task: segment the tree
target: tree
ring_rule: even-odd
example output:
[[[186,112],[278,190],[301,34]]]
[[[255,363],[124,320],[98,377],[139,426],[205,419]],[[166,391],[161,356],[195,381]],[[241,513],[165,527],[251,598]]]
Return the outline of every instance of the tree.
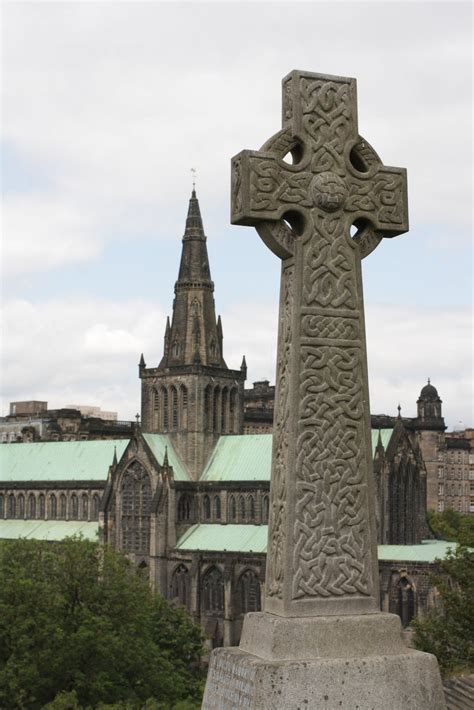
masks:
[[[429,524],[436,537],[446,540],[458,542],[463,545],[474,547],[474,516],[470,515],[462,514],[451,508],[449,508],[440,513],[432,510],[428,510],[427,515]]]
[[[433,653],[437,658],[444,675],[474,668],[474,550],[459,545],[455,551],[450,550],[444,560],[438,562],[442,574],[432,577],[440,594],[442,605],[440,610],[431,611],[422,618],[415,619],[412,623],[414,630],[414,645],[420,650]]]
[[[202,651],[200,631],[183,610],[152,593],[148,583],[123,555],[84,539],[72,538],[54,544],[29,540],[3,541],[0,548],[0,707],[39,708],[54,701],[53,707],[67,707],[68,695],[80,707],[99,707],[102,703],[127,708],[143,707],[148,699],[154,708],[171,708],[180,701],[198,703],[202,689],[202,677],[199,664]]]

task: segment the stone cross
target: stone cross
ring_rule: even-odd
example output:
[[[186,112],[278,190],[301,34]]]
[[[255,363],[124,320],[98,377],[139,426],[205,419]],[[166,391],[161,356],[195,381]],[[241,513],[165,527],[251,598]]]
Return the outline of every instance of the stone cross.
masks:
[[[282,260],[275,410],[265,611],[282,616],[310,616],[378,612],[379,602],[369,400],[361,269],[361,259],[372,251],[384,237],[393,237],[408,231],[406,170],[384,166],[375,151],[357,132],[356,79],[294,71],[283,79],[283,128],[258,151],[245,150],[232,159],[232,224],[254,225],[267,246]]]

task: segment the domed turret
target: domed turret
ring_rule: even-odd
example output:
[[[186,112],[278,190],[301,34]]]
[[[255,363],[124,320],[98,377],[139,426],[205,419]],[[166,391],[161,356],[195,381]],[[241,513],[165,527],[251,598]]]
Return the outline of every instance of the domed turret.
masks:
[[[420,395],[417,401],[418,417],[420,423],[428,424],[433,423],[439,423],[442,418],[442,412],[441,407],[442,401],[439,396],[437,390],[431,383],[429,377],[427,383],[421,390]]]

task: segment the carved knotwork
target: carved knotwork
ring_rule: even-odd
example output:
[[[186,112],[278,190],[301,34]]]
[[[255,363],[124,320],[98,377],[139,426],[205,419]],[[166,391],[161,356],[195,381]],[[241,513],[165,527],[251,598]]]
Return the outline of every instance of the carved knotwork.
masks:
[[[357,133],[356,80],[294,72],[283,80],[283,129],[266,142],[260,151],[243,151],[233,159],[232,196],[232,222],[255,226],[267,246],[283,260],[279,328],[276,402],[266,594],[272,609],[289,610],[289,605],[305,603],[305,613],[311,613],[310,600],[345,599],[360,611],[358,599],[371,599],[372,609],[377,603],[371,505],[368,391],[360,261],[385,238],[407,231],[406,175],[404,169],[385,167],[372,147]],[[292,166],[282,159],[290,152],[294,158]],[[351,238],[350,225],[356,225],[357,233]]]

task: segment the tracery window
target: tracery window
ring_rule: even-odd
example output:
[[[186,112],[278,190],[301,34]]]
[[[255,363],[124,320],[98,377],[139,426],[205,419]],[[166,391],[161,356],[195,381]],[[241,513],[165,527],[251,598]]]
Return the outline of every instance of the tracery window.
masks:
[[[220,496],[216,495],[214,499],[214,503],[215,515],[216,520],[220,520],[221,518],[221,503]]]
[[[222,574],[217,567],[211,567],[206,573],[203,579],[203,607],[205,612],[222,612],[224,609],[224,579]]]
[[[35,494],[30,494],[28,498],[28,504],[27,517],[30,519],[35,519],[36,517],[36,499],[34,495]]]
[[[234,496],[230,496],[229,503],[229,516],[231,520],[235,521],[237,516],[237,510],[236,501]]]
[[[173,573],[171,583],[171,595],[173,599],[183,606],[188,606],[189,602],[190,584],[190,577],[189,572],[185,565],[182,564],[177,567]]]
[[[172,427],[175,431],[178,427],[178,397],[176,388],[172,387],[171,391],[172,407]]]
[[[266,524],[267,522],[268,524],[269,514],[269,496],[265,495],[262,500],[262,523]]]
[[[55,495],[56,494],[51,494],[49,500],[49,516],[52,520],[57,518],[57,499]]]
[[[46,505],[45,494],[40,494],[38,499],[39,507],[39,516],[40,520],[45,518],[46,509],[45,511]]]
[[[67,499],[65,494],[61,494],[60,496],[59,507],[59,517],[62,519],[66,519],[67,507]]]
[[[251,570],[246,570],[240,577],[237,586],[236,603],[237,613],[242,614],[261,610],[261,604],[260,583],[256,574]]]
[[[99,516],[100,500],[98,494],[94,494],[92,500],[92,516],[91,516],[93,520],[98,520]]]
[[[190,520],[192,511],[192,501],[191,497],[187,494],[183,494],[180,498],[178,504],[178,520],[183,521]]]
[[[88,498],[87,494],[83,494],[82,496],[81,503],[81,519],[84,520],[88,520],[89,499]]]
[[[70,518],[74,520],[78,520],[78,499],[76,494],[72,494],[70,501]]]
[[[150,541],[150,523],[151,489],[150,477],[142,465],[138,462],[133,462],[124,473],[121,490],[121,504],[122,548],[126,551],[138,554],[148,554]]]
[[[162,398],[163,414],[162,419],[163,423],[163,427],[166,431],[168,429],[169,421],[169,400],[168,391],[165,387],[162,390]]]
[[[208,495],[203,496],[203,515],[206,520],[209,520],[211,517],[211,503],[210,499]]]
[[[245,520],[246,516],[246,510],[245,499],[242,495],[240,498],[239,504],[240,502],[240,514],[241,520]]]

